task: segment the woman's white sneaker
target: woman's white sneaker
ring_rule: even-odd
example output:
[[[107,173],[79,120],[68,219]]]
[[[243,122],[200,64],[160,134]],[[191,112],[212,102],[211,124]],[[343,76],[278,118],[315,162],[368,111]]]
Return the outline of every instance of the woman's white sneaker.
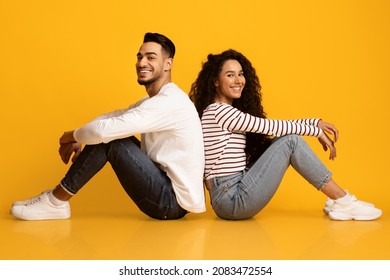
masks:
[[[329,216],[332,220],[374,220],[378,218],[382,215],[382,211],[372,206],[357,200],[345,204],[338,202],[335,200],[330,209]]]
[[[332,205],[334,204],[335,200],[331,199],[332,198],[327,198],[327,199],[325,203],[325,207],[324,205],[323,211],[324,213],[329,214],[329,213],[331,210]],[[375,207],[375,205],[371,203],[359,200],[353,195],[350,195],[353,201],[357,201],[361,202],[361,203],[371,207]],[[348,191],[345,192],[348,194]]]

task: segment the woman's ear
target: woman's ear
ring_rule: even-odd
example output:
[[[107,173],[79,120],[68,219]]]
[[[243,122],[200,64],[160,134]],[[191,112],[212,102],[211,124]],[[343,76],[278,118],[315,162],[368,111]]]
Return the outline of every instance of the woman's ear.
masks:
[[[214,83],[215,87],[218,87],[219,85],[218,81],[215,81]]]

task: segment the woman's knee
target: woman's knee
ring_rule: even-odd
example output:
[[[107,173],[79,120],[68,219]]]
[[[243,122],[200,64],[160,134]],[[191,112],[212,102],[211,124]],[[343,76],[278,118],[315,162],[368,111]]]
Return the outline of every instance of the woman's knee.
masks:
[[[279,137],[275,138],[273,144],[278,145],[287,145],[293,148],[294,150],[296,146],[303,141],[304,143],[304,141],[301,137],[301,136],[294,134],[288,134],[290,135],[286,135]]]
[[[290,135],[281,136],[287,140],[285,141],[299,142],[304,141],[302,137],[300,135],[294,134],[288,134]]]

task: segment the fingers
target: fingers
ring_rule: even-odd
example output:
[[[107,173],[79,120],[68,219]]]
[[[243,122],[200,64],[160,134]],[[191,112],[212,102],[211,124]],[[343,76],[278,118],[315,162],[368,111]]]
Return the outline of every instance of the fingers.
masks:
[[[80,154],[81,152],[81,148],[77,148],[75,151],[75,153],[73,157],[72,158],[72,162],[74,162]]]
[[[71,146],[70,144],[64,144],[63,147],[64,147],[63,149],[63,153],[61,155],[62,160],[66,165],[69,161],[70,157],[72,153]]]
[[[330,160],[334,160],[335,159],[337,154],[336,153],[336,146],[335,148],[334,143],[333,141],[329,139],[329,143],[328,144],[330,152],[329,157]]]
[[[326,132],[334,136],[334,142],[337,142],[339,135],[339,133],[336,127],[332,124],[322,121],[321,122],[319,125],[320,128]]]
[[[338,130],[334,126],[330,124],[326,124],[325,129],[325,131],[334,136],[334,142],[337,142],[338,138],[338,134],[339,134]]]
[[[334,142],[324,133],[320,136],[319,140],[323,147],[324,151],[327,151],[329,147],[330,152],[329,157],[330,160],[334,160],[336,157],[336,147],[334,146]]]
[[[337,155],[336,152],[336,148],[333,146],[330,150],[330,154],[329,158],[330,160],[334,160],[335,159]]]
[[[76,158],[77,158],[81,151],[80,145],[77,143],[68,143],[66,144],[61,144],[59,149],[59,153],[62,161],[66,164],[68,163],[74,151],[75,154],[72,159],[73,162]]]
[[[69,147],[70,146],[66,144],[62,144],[61,146],[60,144],[59,152],[61,159],[65,164],[67,164],[66,157],[67,151]]]

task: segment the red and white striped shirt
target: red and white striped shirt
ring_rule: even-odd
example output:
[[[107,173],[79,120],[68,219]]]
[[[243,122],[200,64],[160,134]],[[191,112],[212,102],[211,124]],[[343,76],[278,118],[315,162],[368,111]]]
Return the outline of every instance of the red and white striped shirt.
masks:
[[[246,166],[246,156],[245,152],[246,142],[246,132],[259,133],[278,137],[289,134],[297,134],[303,136],[312,136],[319,137],[323,132],[317,126],[320,119],[314,118],[309,119],[287,120],[272,120],[256,117],[242,112],[228,104],[220,103],[212,103],[204,110],[201,122],[202,124],[205,152],[205,178],[210,179],[217,176],[224,176],[234,174],[243,170]]]

